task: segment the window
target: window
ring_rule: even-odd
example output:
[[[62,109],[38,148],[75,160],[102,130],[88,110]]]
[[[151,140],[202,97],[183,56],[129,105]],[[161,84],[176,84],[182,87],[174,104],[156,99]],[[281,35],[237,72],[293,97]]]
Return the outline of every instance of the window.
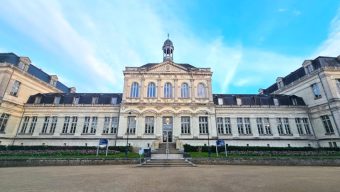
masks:
[[[73,116],[72,119],[72,121],[70,131],[71,134],[74,134],[77,126],[77,122],[78,118],[77,116]]]
[[[167,98],[172,98],[172,87],[171,83],[165,83],[164,88],[164,97]]]
[[[223,105],[223,98],[218,98],[218,105]]]
[[[315,99],[321,98],[321,95],[319,87],[317,83],[312,84],[311,86],[314,96]]]
[[[112,97],[111,100],[111,104],[115,105],[116,103],[117,105],[117,97]]]
[[[296,125],[298,130],[298,133],[301,135],[305,134],[304,133],[302,126],[301,119],[299,118],[295,118]]]
[[[305,131],[307,135],[311,135],[310,126],[309,125],[308,118],[302,118],[303,126],[304,124]]]
[[[32,118],[30,127],[29,132],[31,134],[33,134],[36,124],[37,120],[37,116],[33,116]]]
[[[35,96],[35,100],[34,103],[36,104],[40,104],[41,102],[41,96],[37,96],[36,98]]]
[[[277,126],[278,131],[279,135],[283,135],[284,134],[282,120],[281,118],[276,118]]]
[[[84,120],[83,133],[88,133],[89,126],[90,122],[90,117],[88,116],[86,116]]]
[[[50,118],[49,116],[45,116],[45,117],[42,130],[41,133],[45,134],[46,132],[47,134],[47,129],[49,124]]]
[[[258,131],[259,135],[264,135],[264,131],[263,126],[262,118],[258,118],[256,119]]]
[[[296,106],[298,103],[296,98],[292,98],[292,104]]]
[[[189,87],[187,83],[183,83],[181,86],[181,98],[189,98]]]
[[[243,119],[240,117],[238,117],[237,120],[238,132],[240,135],[244,134]]]
[[[54,133],[55,131],[56,126],[57,122],[57,116],[53,116],[52,119],[50,130],[50,133]]]
[[[236,101],[237,105],[242,105],[242,101],[241,98],[236,98]]]
[[[232,134],[231,129],[231,122],[229,117],[225,117],[224,119],[225,127],[226,134]]]
[[[279,100],[276,98],[273,99],[274,103],[275,106],[279,106]]]
[[[92,97],[92,104],[98,104],[99,97],[98,99],[98,97]]]
[[[29,121],[30,117],[29,116],[25,116],[24,119],[21,129],[20,133],[24,134],[26,131]]]
[[[64,123],[62,133],[67,133],[68,131],[69,124],[70,120],[70,116],[65,116],[64,121]]]
[[[112,117],[111,124],[110,133],[112,134],[116,134],[117,133],[118,125],[118,117]]]
[[[208,131],[208,117],[204,117],[200,116],[199,119],[199,130],[200,134],[206,134],[210,133]]]
[[[145,133],[148,134],[153,134],[154,132],[154,117],[145,117]]]
[[[128,123],[127,121],[128,125],[127,134],[135,134],[136,126],[136,117],[134,116],[129,116],[128,119]]]
[[[130,97],[134,98],[138,98],[139,96],[139,84],[137,82],[133,82],[131,86],[131,88]]]
[[[61,99],[61,98],[62,97],[58,96],[54,98],[54,104],[59,104]]]
[[[305,69],[307,74],[311,74],[311,73],[313,70],[313,66],[310,64],[306,66]]]
[[[97,122],[98,118],[96,117],[92,117],[92,120],[90,133],[92,134],[96,133]]]
[[[334,130],[331,122],[328,115],[323,115],[325,116],[321,116],[322,121],[326,132],[326,134],[334,134]]]
[[[289,123],[289,119],[287,118],[283,118],[283,121],[285,129],[285,134],[291,134]]]
[[[206,96],[205,85],[203,83],[199,83],[198,85],[197,92],[198,90],[198,94],[197,94],[199,98],[205,98]]]
[[[218,117],[216,121],[217,121],[217,128],[218,134],[225,134],[223,124],[223,118],[222,117]]]
[[[269,118],[264,118],[263,121],[264,119],[264,123],[266,134],[267,135],[272,135],[270,123]]]
[[[73,104],[79,104],[79,97],[74,97],[73,100]]]
[[[15,80],[12,86],[12,88],[10,92],[10,95],[14,96],[18,96],[18,92],[21,84],[19,81]]]
[[[111,117],[104,117],[103,133],[104,134],[108,134],[109,132],[110,118]]]
[[[250,118],[244,118],[244,122],[246,131],[246,134],[250,135],[251,133],[252,135],[250,120]]]
[[[0,118],[0,133],[4,133],[5,131],[5,130],[7,123],[8,120],[10,115],[5,113],[3,113]]]
[[[147,95],[148,98],[155,98],[156,96],[156,87],[155,83],[152,82],[148,84]]]
[[[188,116],[182,116],[181,119],[181,133],[184,134],[190,134],[190,117]]]

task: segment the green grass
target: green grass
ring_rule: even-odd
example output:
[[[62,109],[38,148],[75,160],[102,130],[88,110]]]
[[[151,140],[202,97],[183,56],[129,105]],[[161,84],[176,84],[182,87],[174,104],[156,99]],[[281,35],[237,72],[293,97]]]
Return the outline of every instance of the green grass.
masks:
[[[269,159],[267,158],[276,159],[322,159],[340,159],[340,154],[332,155],[266,155],[257,155],[241,154],[243,155],[237,154],[228,154],[227,158],[234,159],[238,158],[251,159]],[[189,152],[192,158],[209,158],[209,156],[208,152]],[[223,153],[219,153],[218,158],[216,154],[217,153],[211,153],[210,159],[211,158],[215,159],[219,158],[221,159],[226,158],[225,154]]]
[[[102,158],[106,159],[121,158],[125,158],[125,153],[119,152],[121,153],[112,154],[108,154],[108,156],[104,156],[106,155],[102,153],[97,156],[95,155],[97,154],[87,154],[67,153],[63,153],[45,154],[4,154],[0,155],[0,159],[60,159],[72,159],[76,158],[89,159]],[[129,152],[128,154],[128,158],[139,158],[139,154],[137,153]]]

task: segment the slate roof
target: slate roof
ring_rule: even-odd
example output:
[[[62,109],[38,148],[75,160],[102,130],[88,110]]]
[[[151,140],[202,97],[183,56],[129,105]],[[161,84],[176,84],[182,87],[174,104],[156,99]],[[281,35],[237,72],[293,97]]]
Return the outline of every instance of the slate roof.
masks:
[[[189,64],[183,63],[173,63],[175,64],[183,67],[187,69],[188,70],[193,69],[197,69],[197,68]],[[161,64],[159,63],[148,63],[139,67],[140,68],[146,68],[148,69],[156,65]]]
[[[51,76],[45,72],[32,64],[30,64],[28,69],[27,72],[33,76],[49,84]],[[15,66],[19,66],[18,65],[20,61],[20,57],[13,53],[0,53],[0,63],[5,62],[6,62]],[[70,91],[69,87],[68,87],[59,81],[58,81],[56,85],[56,88],[66,93],[69,93]]]
[[[320,56],[315,59],[311,61],[312,65],[314,70],[325,67],[340,67],[340,59],[336,57],[330,57]],[[300,67],[295,71],[284,77],[283,76],[283,81],[284,85],[288,85],[293,82],[305,76],[306,74],[304,68],[305,67]],[[274,92],[279,89],[276,83],[274,83],[266,89],[264,91],[265,94],[269,94]]]
[[[223,99],[223,105],[237,105],[237,103],[236,98],[240,98],[242,102],[242,105],[275,105],[274,100],[274,99],[278,99],[279,103],[279,106],[306,106],[306,105],[302,98],[294,95],[291,96],[287,95],[269,95],[249,94],[213,94],[213,101],[215,105],[219,105],[218,101],[219,97]],[[296,104],[293,103],[293,100],[295,100]]]
[[[98,97],[98,103],[96,104],[111,104],[112,98],[117,98],[117,100],[116,104],[120,104],[122,100],[122,93],[52,93],[40,94],[41,93],[34,95],[30,96],[27,102],[27,104],[53,104],[54,102],[54,98],[56,97],[60,97],[60,101],[59,104],[73,104],[74,97],[75,98],[79,98],[79,103],[77,104],[92,104],[92,98],[94,97]],[[35,99],[38,97],[41,97],[40,103],[35,103]]]

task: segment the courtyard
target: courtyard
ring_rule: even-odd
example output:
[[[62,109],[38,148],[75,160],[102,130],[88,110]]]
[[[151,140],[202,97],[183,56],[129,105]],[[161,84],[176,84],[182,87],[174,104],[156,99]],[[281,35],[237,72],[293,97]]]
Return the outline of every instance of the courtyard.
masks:
[[[44,167],[34,167],[0,168],[0,181],[1,191],[99,191],[153,191],[157,192],[162,191],[250,191],[254,192],[261,191],[339,191],[340,185],[340,167],[275,166],[220,166],[200,165],[194,168],[188,167],[167,167],[145,168],[138,168],[134,165],[107,165],[103,166],[66,166]]]

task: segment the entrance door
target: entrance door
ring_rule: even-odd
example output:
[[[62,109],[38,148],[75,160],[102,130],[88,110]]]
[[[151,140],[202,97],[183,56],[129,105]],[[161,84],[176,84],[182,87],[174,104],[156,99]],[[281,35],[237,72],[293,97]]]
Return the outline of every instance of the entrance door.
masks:
[[[164,118],[163,116],[163,142],[173,142],[172,134],[173,130],[173,117],[169,116],[165,116]]]

